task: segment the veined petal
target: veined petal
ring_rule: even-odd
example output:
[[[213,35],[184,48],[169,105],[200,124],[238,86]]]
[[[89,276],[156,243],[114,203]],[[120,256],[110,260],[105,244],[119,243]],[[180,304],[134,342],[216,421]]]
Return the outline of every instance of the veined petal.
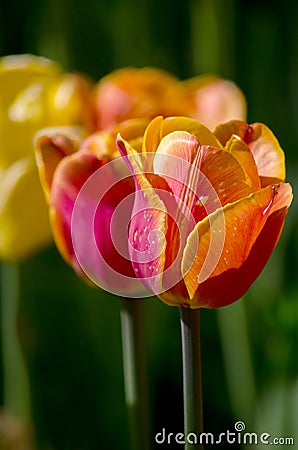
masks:
[[[231,121],[220,125],[216,128],[214,134],[224,146],[232,135],[238,135],[249,147],[254,157],[258,169],[258,173],[261,178],[262,186],[279,182],[285,180],[285,166],[284,153],[274,135],[268,127],[260,123],[256,123],[249,125],[241,121]]]
[[[290,185],[284,183],[274,186],[269,186],[255,193],[232,204],[227,205],[199,223],[189,236],[183,259],[182,270],[191,301],[191,307],[218,307],[227,305],[239,299],[247,290],[263,269],[279,238],[284,222],[287,211],[292,199],[292,191]],[[192,248],[200,240],[195,253]]]
[[[245,170],[233,153],[222,149],[200,144],[195,136],[183,131],[177,131],[166,135],[161,141],[155,154],[154,165],[154,172],[158,174],[165,179],[172,192],[178,200],[176,220],[179,225],[184,217],[190,218],[191,213],[196,223],[219,208],[249,195],[254,191],[253,185]],[[251,151],[247,148],[249,156]]]
[[[197,163],[195,169],[200,169],[200,144],[195,136],[185,131],[174,131],[162,138],[156,151],[153,166],[154,164],[154,173],[159,175],[165,178],[174,195],[183,202],[183,194],[185,195],[189,194],[189,189],[194,188],[190,174],[193,164]]]
[[[225,150],[230,152],[237,160],[240,164],[243,170],[247,175],[248,181],[252,186],[255,191],[260,190],[261,186],[259,175],[255,160],[249,148],[245,142],[240,139],[238,135],[233,135],[227,142],[225,146]]]

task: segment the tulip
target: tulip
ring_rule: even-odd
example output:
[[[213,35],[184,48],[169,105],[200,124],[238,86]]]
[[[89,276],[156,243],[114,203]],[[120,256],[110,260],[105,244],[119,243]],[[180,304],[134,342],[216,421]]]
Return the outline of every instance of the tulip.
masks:
[[[89,97],[90,91],[89,83],[79,75],[69,74],[63,74],[58,64],[45,58],[29,55],[16,55],[0,58],[0,136],[2,144],[0,151],[0,193],[1,197],[0,216],[0,259],[8,261],[20,261],[35,251],[50,243],[52,239],[47,210],[39,180],[34,156],[33,137],[38,130],[47,126],[59,125],[82,124],[91,129],[94,125],[94,121],[91,104]]]
[[[132,67],[127,67],[112,72],[100,80],[95,89],[95,104],[97,119],[97,129],[111,129],[118,123],[132,118],[141,117],[152,119],[159,114],[165,117],[182,115],[191,117],[196,119],[211,129],[220,123],[233,119],[246,119],[246,104],[244,96],[239,88],[233,82],[214,76],[199,76],[182,82],[164,70],[148,67],[140,69]]]
[[[203,124],[208,128],[212,130],[219,124],[234,119],[246,119],[246,103],[245,98],[242,92],[234,83],[229,80],[222,79],[213,75],[201,75],[182,82],[186,91],[186,96],[189,102],[189,111],[188,116],[195,119]]]
[[[202,307],[215,308],[227,305],[236,301],[244,294],[262,271],[279,239],[292,197],[291,186],[285,182],[284,154],[272,132],[264,124],[249,125],[241,121],[231,121],[218,126],[213,133],[195,120],[181,117],[164,119],[158,116],[148,126],[145,132],[141,156],[122,136],[118,135],[118,147],[134,178],[136,193],[133,212],[129,230],[130,255],[135,273],[149,290],[166,303],[193,309]]]
[[[117,283],[113,275],[114,271],[119,274],[123,274],[124,280],[118,287],[123,295],[125,293],[126,277],[129,281],[135,279],[130,261],[117,252],[110,231],[110,222],[117,206],[134,192],[134,184],[130,173],[121,159],[116,144],[116,136],[120,132],[136,147],[140,142],[148,121],[142,119],[129,121],[118,126],[112,132],[98,131],[83,139],[76,134],[74,129],[65,136],[65,129],[56,128],[47,130],[46,134],[40,134],[36,140],[36,155],[41,181],[49,204],[51,224],[55,241],[60,253],[68,264],[72,266],[78,275],[91,284],[96,284],[112,292]],[[105,264],[113,268],[110,274],[105,267]],[[126,210],[127,222],[130,217],[130,209]],[[91,185],[83,188],[88,180]],[[122,227],[125,219],[121,216]],[[110,164],[118,159],[118,164]],[[94,232],[95,240],[91,239]]]
[[[178,115],[183,113],[181,102],[182,96],[182,87],[176,77],[160,69],[147,67],[140,69],[132,67],[128,67],[113,71],[105,77],[100,80],[95,89],[95,103],[97,115],[97,129],[112,129],[116,124],[132,118],[136,118],[143,117],[151,119],[160,114],[167,116],[170,115]]]
[[[139,119],[120,124],[111,131],[98,131],[83,139],[74,129],[66,131],[56,128],[40,132],[36,139],[36,156],[42,185],[49,205],[50,217],[54,238],[61,255],[83,280],[94,286],[98,286],[123,297],[127,294],[136,293],[142,286],[135,276],[130,261],[117,251],[120,246],[128,256],[126,233],[116,249],[110,230],[112,218],[122,201],[134,194],[134,183],[129,171],[120,157],[116,144],[116,137],[119,132],[136,148],[140,148],[147,120]],[[132,448],[147,449],[149,441],[147,411],[147,392],[140,302],[122,298],[121,305],[121,320],[123,351],[123,369],[126,401],[131,433]],[[125,204],[125,208],[121,210],[116,223],[116,236],[118,228],[126,231],[125,222],[130,220],[131,206]]]

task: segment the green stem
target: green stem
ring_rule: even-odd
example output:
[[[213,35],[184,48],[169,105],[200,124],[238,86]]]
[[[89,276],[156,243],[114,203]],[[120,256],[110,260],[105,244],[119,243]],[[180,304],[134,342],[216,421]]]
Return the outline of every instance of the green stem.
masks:
[[[147,384],[144,353],[144,331],[142,323],[141,310],[141,300],[131,299],[122,299],[121,304],[121,318],[122,340],[124,381],[126,405],[128,413],[131,443],[130,450],[150,450],[149,416]]]
[[[200,449],[204,448],[200,441],[199,436],[203,429],[202,398],[201,356],[200,351],[200,309],[193,310],[189,308],[180,307],[181,338],[182,342],[183,381],[184,409],[184,424],[185,446],[185,450],[190,450],[195,448]],[[186,439],[193,432],[198,438],[198,444],[190,443],[195,439]]]
[[[19,269],[17,266],[3,263],[1,266],[1,320],[2,342],[3,369],[4,387],[4,406],[10,413],[14,414],[27,421],[30,421],[30,393],[28,375],[26,366],[20,344],[17,327],[18,310],[20,291]]]

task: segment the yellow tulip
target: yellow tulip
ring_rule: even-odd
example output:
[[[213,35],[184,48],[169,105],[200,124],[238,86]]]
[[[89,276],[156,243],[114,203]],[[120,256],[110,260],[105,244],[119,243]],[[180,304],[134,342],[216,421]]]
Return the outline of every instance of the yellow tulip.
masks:
[[[78,75],[64,73],[58,64],[45,58],[31,55],[12,55],[0,58],[0,199],[0,259],[8,261],[18,261],[50,243],[52,239],[52,235],[48,217],[48,213],[36,168],[33,143],[33,137],[39,129],[51,126],[64,126],[78,124],[92,129],[93,122],[89,82]]]

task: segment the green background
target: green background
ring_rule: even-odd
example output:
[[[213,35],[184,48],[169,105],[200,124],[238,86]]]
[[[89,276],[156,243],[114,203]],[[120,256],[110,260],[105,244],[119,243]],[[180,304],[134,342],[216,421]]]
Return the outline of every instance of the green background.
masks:
[[[298,5],[294,1],[179,0],[65,0],[0,0],[0,54],[27,53],[41,54],[59,61],[65,69],[86,72],[96,80],[116,68],[129,65],[140,66],[153,65],[169,70],[183,79],[207,72],[233,79],[244,91],[248,104],[248,122],[265,122],[274,132],[286,153],[288,180],[296,191],[298,171],[297,133],[298,127]],[[54,247],[24,262],[20,267],[21,299],[18,321],[18,330],[29,373],[32,408],[39,450],[72,450],[129,449],[122,376],[119,299],[85,286],[62,261]],[[233,431],[236,420],[245,421],[247,431],[271,432],[275,436],[293,436],[297,433],[298,413],[297,349],[298,311],[298,237],[297,206],[294,199],[281,240],[264,272],[241,301],[221,311],[202,310],[202,350],[205,429],[211,432]],[[146,347],[150,385],[150,400],[152,424],[152,437],[163,428],[173,432],[183,431],[179,309],[167,306],[155,299],[144,300]],[[0,405],[3,401],[3,382],[0,386]]]

